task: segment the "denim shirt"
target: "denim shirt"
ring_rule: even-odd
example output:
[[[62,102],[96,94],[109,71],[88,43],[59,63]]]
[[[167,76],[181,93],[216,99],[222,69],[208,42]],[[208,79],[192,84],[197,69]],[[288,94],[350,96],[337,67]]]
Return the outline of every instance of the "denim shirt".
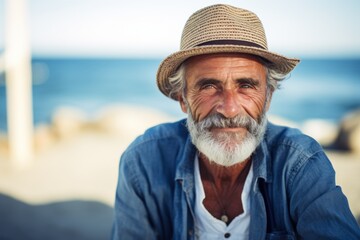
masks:
[[[267,130],[263,140],[252,155],[254,176],[250,192],[250,212],[251,216],[249,234],[249,239],[360,239],[360,229],[349,208],[347,200],[340,188],[335,183],[335,172],[330,162],[317,142],[297,130],[278,126],[268,123]],[[115,217],[111,239],[195,239],[194,232],[194,214],[195,196],[194,173],[194,159],[197,151],[190,138],[186,125],[186,120],[160,125],[148,130],[131,144],[121,157],[115,203]],[[266,201],[258,186],[261,181],[265,183],[266,195]]]

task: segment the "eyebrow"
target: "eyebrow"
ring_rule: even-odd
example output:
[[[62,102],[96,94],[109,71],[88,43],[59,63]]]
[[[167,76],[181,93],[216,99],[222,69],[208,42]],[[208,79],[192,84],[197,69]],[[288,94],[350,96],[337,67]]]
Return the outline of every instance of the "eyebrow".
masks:
[[[236,82],[239,84],[249,84],[253,86],[258,86],[260,83],[260,81],[256,79],[250,78],[239,78],[241,79],[237,79]]]

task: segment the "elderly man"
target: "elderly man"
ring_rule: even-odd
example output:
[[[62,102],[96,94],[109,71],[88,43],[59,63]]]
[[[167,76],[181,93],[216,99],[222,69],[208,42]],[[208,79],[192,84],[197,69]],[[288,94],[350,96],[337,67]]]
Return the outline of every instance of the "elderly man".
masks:
[[[335,174],[330,162],[317,142],[296,130],[271,124],[266,120],[266,113],[270,105],[272,95],[278,84],[299,62],[268,51],[264,30],[258,17],[252,12],[227,5],[213,5],[195,12],[188,20],[183,31],[180,50],[166,58],[158,68],[157,83],[162,93],[180,103],[182,111],[188,114],[187,120],[157,126],[148,130],[130,145],[121,157],[115,208],[115,219],[112,239],[323,239],[360,239],[360,230],[349,208],[347,200],[340,188],[335,185]]]

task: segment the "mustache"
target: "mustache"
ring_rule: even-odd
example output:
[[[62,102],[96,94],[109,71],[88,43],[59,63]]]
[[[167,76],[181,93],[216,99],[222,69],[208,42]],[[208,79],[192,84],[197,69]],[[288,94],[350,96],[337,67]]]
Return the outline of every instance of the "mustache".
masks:
[[[259,130],[259,124],[256,120],[251,117],[247,115],[238,115],[232,118],[227,118],[222,115],[217,113],[218,114],[214,114],[210,115],[196,124],[198,126],[200,130],[209,130],[213,128],[246,128],[249,132],[253,134],[257,134]],[[259,122],[261,122],[263,117],[261,116],[259,120]]]

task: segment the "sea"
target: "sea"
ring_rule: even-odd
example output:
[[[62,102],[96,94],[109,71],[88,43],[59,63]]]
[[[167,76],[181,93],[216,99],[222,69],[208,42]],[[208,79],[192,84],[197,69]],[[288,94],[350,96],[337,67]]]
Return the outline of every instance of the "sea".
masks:
[[[77,58],[33,57],[32,64],[33,121],[35,125],[50,123],[54,112],[60,107],[72,107],[80,110],[87,114],[90,118],[95,116],[103,108],[110,105],[124,104],[152,108],[166,113],[174,117],[182,118],[186,116],[181,111],[178,103],[162,95],[156,85],[156,71],[162,59],[88,58]],[[269,114],[275,115],[297,123],[312,119],[321,119],[337,123],[347,114],[360,108],[360,59],[303,59],[287,79],[282,82],[281,89],[276,91],[273,96]],[[0,131],[7,131],[5,74],[1,72],[0,77]]]

